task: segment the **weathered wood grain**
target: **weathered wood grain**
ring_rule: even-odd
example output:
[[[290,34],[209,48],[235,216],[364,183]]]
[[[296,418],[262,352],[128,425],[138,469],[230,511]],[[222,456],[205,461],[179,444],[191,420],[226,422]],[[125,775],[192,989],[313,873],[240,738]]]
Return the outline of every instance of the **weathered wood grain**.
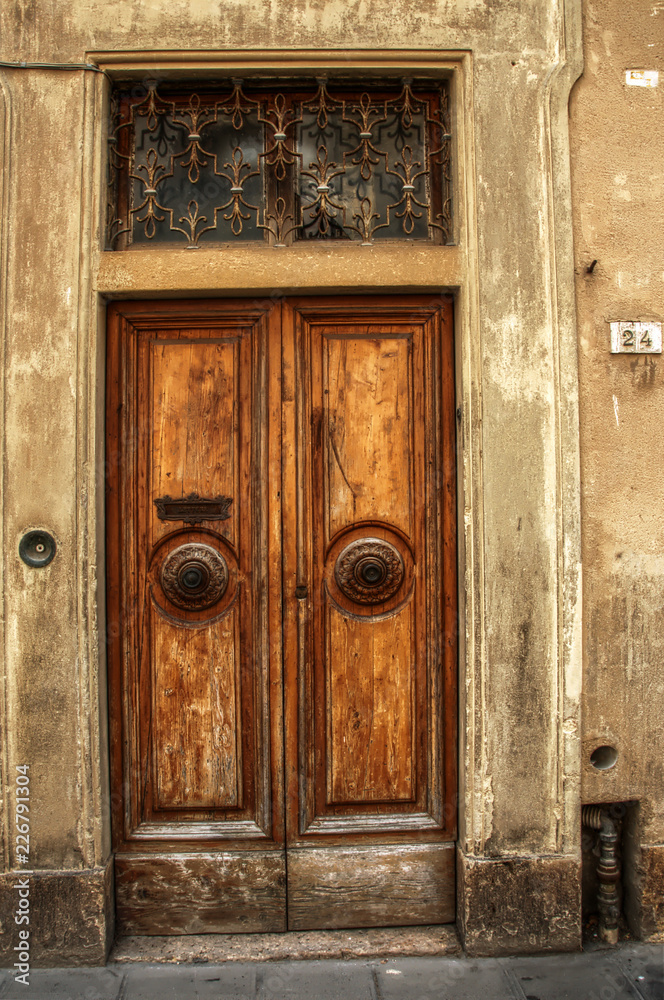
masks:
[[[127,935],[145,935],[285,931],[285,899],[286,889],[285,860],[282,852],[255,852],[149,855],[117,855],[115,861],[116,915],[117,933]]]
[[[185,808],[230,808],[238,805],[238,724],[236,703],[238,690],[239,632],[236,609],[232,608],[230,612],[207,628],[186,629],[165,620],[156,610],[152,609],[153,723],[153,765],[155,770],[156,806],[162,809]]]
[[[205,497],[228,496],[233,499],[228,520],[206,522],[206,526],[219,531],[232,542],[236,542],[238,513],[237,476],[239,461],[237,378],[238,374],[239,345],[236,331],[194,330],[181,330],[178,339],[168,330],[150,342],[150,385],[145,387],[150,396],[151,458],[151,500],[166,496],[180,498],[195,493]],[[149,511],[151,544],[173,531],[173,523],[160,521],[153,503]],[[226,338],[219,338],[219,332],[227,332]]]
[[[413,799],[415,737],[412,714],[413,661],[412,609],[410,603],[399,612],[381,621],[360,620],[341,613],[328,603],[327,648],[330,779],[329,804],[373,801],[392,802]]]
[[[455,917],[455,853],[453,844],[435,844],[412,846],[388,846],[373,844],[368,846],[292,849],[288,853],[289,928],[298,930],[325,928],[431,924],[451,922]]]
[[[384,521],[410,535],[412,522],[411,493],[412,484],[413,428],[411,408],[412,390],[410,364],[410,337],[399,330],[395,336],[383,336],[384,324],[364,328],[360,321],[352,336],[346,327],[331,327],[321,332],[321,343],[314,348],[315,352],[323,351],[322,393],[324,448],[322,472],[327,482],[326,520],[328,541],[344,528],[366,520]]]

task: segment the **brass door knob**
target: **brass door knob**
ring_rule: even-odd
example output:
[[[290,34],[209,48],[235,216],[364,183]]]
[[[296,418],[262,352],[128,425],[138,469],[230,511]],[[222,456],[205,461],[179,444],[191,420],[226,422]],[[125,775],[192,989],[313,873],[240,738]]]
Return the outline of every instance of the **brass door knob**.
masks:
[[[229,575],[227,563],[221,554],[211,546],[199,543],[190,543],[178,547],[168,554],[162,566],[160,580],[165,594],[174,605],[185,610],[200,610],[208,608],[217,603],[226,591]]]
[[[366,538],[353,541],[342,550],[337,559],[335,566],[335,579],[342,593],[351,600],[363,604],[382,603],[394,595],[403,582],[405,570],[403,560],[398,550],[391,544],[378,538]]]

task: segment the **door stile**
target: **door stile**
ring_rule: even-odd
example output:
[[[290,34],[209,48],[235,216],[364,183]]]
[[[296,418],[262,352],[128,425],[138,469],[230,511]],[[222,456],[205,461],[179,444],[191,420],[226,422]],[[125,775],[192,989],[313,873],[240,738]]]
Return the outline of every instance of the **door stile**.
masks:
[[[282,527],[283,523],[283,450],[282,417],[283,378],[282,371],[283,335],[282,309],[276,305],[267,315],[267,345],[266,358],[267,392],[266,396],[267,414],[266,510],[268,583],[268,639],[270,698],[279,709],[269,712],[267,744],[271,749],[269,756],[270,773],[266,785],[271,791],[272,827],[274,839],[285,845],[286,825],[284,725],[283,713],[284,691]]]
[[[121,706],[120,717],[115,724],[109,723],[109,759],[111,774],[111,822],[113,832],[125,829],[125,811],[132,795],[125,793],[123,769],[123,735],[128,729],[123,696],[122,679],[123,645],[121,627],[122,620],[123,562],[121,555],[124,551],[126,525],[121,516],[121,493],[123,486],[123,423],[122,416],[124,405],[121,376],[126,370],[123,339],[120,335],[121,316],[109,316],[107,327],[106,402],[106,454],[105,459],[106,481],[106,599],[108,686],[108,705]],[[112,669],[116,663],[120,669]]]
[[[458,642],[459,628],[458,605],[457,536],[457,446],[456,441],[457,411],[454,342],[454,317],[452,297],[445,297],[437,321],[442,326],[441,335],[435,339],[440,351],[441,389],[439,400],[440,411],[437,415],[435,425],[440,435],[437,450],[442,459],[440,471],[441,517],[439,537],[442,541],[442,565],[438,577],[441,586],[442,602],[441,619],[442,665],[443,745],[445,749],[442,772],[444,784],[441,800],[443,809],[442,823],[453,839],[457,840],[458,796]]]
[[[282,436],[283,446],[282,475],[283,619],[285,799],[286,837],[291,836],[293,831],[299,831],[301,824],[301,807],[306,795],[306,784],[303,779],[308,763],[303,757],[303,747],[311,747],[312,740],[298,740],[298,733],[308,726],[302,710],[306,701],[302,687],[305,672],[298,669],[306,654],[304,643],[309,615],[308,570],[305,556],[304,517],[304,474],[297,442],[306,431],[302,424],[304,417],[297,390],[302,378],[299,344],[301,333],[299,319],[288,299],[282,302],[282,335],[283,339],[282,370]]]

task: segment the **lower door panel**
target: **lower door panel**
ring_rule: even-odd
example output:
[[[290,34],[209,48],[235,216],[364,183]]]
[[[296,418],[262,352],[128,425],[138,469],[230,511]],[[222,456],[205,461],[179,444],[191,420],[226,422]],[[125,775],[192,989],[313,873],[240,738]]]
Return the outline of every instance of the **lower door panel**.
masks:
[[[345,847],[319,847],[313,850],[292,848],[288,852],[288,909],[290,929],[400,926],[449,923],[455,920],[455,853],[453,844],[423,844],[419,845],[376,845]]]
[[[116,856],[115,869],[116,899],[116,921],[124,934],[149,935],[285,931],[285,858],[282,852],[217,852],[211,853]]]

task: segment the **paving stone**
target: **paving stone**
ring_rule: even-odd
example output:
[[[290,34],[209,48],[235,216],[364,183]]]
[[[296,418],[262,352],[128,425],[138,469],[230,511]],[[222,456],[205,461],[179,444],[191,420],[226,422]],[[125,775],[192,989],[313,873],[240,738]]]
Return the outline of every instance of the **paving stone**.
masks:
[[[616,954],[616,958],[620,965],[630,976],[646,1000],[664,1000],[664,943],[655,945],[643,945],[629,946],[622,948]]]
[[[256,991],[256,975],[254,965],[225,963],[221,965],[200,964],[154,965],[132,965],[126,969],[125,991],[121,1000],[199,1000],[254,1000]]]
[[[366,962],[356,961],[310,961],[306,962],[266,963],[257,968],[256,1000],[322,1000],[376,1000],[374,993],[370,968]]]
[[[34,969],[30,971],[29,984],[17,983],[11,974],[6,979],[0,997],[4,1000],[41,1000],[46,997],[50,1000],[119,1000],[122,984],[122,974],[106,968],[97,969],[66,969],[46,970]]]
[[[508,981],[497,961],[490,959],[465,959],[445,958],[409,958],[390,960],[385,964],[371,963],[376,985],[376,993],[378,1000],[476,1000],[514,1000]]]
[[[501,963],[521,989],[526,1000],[640,1000],[638,991],[610,952],[594,952],[583,954],[563,954],[524,958],[502,959]]]
[[[0,1000],[153,1000],[664,1000],[664,946],[635,944],[609,951],[599,950],[584,953],[491,959],[467,959],[450,956],[378,959],[191,963],[111,963],[104,969],[32,970],[28,987],[15,983],[10,970],[0,970]]]

